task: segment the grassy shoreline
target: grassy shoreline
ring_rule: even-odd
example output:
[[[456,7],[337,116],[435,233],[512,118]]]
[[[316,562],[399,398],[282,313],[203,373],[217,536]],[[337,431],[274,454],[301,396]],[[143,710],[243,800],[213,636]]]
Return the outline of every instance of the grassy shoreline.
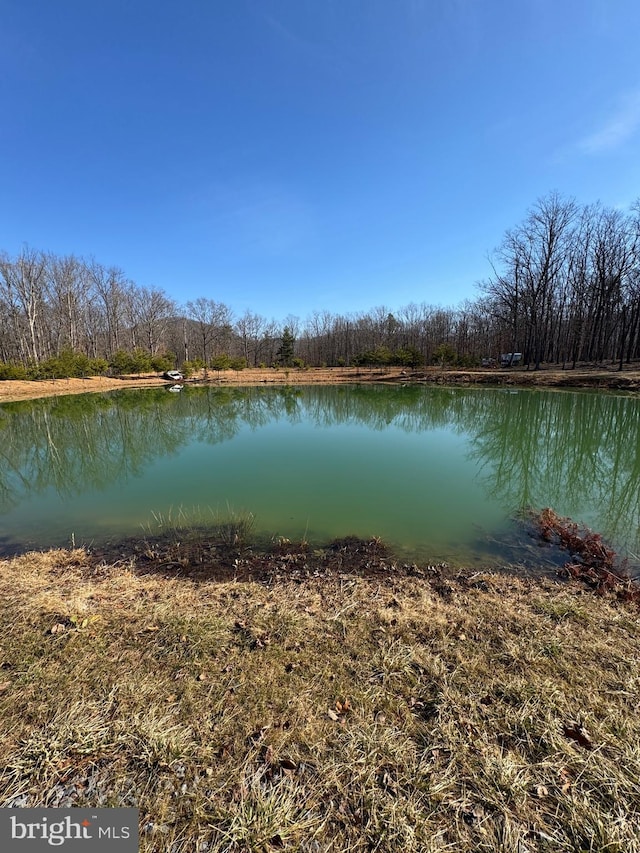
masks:
[[[202,372],[191,378],[187,383],[216,385],[227,384],[237,385],[276,384],[333,384],[379,382],[393,383],[510,386],[521,387],[578,388],[635,392],[640,390],[640,369],[636,363],[619,372],[614,365],[593,365],[563,370],[554,365],[537,371],[521,368],[504,370],[498,369],[455,369],[435,367],[412,369],[396,367],[372,368],[250,368],[239,371],[229,370],[217,372],[210,371],[207,376]],[[0,403],[51,396],[102,392],[135,387],[156,387],[170,384],[159,373],[135,376],[109,377],[102,376],[79,379],[31,380],[5,380],[0,382]]]
[[[323,561],[304,560],[304,549],[282,546],[247,567],[242,549],[213,549],[188,565],[159,553],[108,561],[79,549],[32,553],[0,563],[2,624],[0,690],[0,806],[135,805],[141,809],[141,851],[416,851],[640,851],[640,624],[637,607],[606,592],[598,597],[577,583],[482,572],[446,575],[436,567],[398,566],[378,541],[345,540],[327,549]]]

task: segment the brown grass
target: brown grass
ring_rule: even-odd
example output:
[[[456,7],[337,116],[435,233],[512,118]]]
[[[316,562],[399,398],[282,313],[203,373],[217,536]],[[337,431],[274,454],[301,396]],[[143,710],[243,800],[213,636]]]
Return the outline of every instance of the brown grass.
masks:
[[[577,585],[485,573],[446,579],[434,569],[396,566],[379,544],[350,541],[327,550],[321,571],[304,573],[304,550],[284,547],[263,560],[264,573],[242,574],[242,555],[213,551],[191,571],[144,554],[110,565],[80,550],[29,554],[0,564],[1,651],[0,649],[0,805],[134,805],[141,809],[141,851],[168,851],[428,851],[595,851],[621,853],[640,851],[640,626],[636,609],[609,596],[596,597]]]
[[[463,370],[434,367],[415,369],[395,367],[383,368],[252,368],[240,371],[209,371],[207,377],[201,372],[188,381],[200,384],[229,384],[252,385],[265,383],[272,384],[336,384],[362,382],[418,383],[422,384],[503,385],[550,387],[565,387],[634,390],[640,390],[640,368],[635,364],[619,372],[612,365],[584,366],[574,370],[561,370],[554,366],[535,371],[522,368],[505,370],[495,369],[473,369]],[[131,387],[151,387],[170,384],[157,373],[138,376],[127,376],[119,378],[93,377],[82,379],[37,380],[33,381],[10,380],[0,381],[0,403],[42,397],[116,390]]]

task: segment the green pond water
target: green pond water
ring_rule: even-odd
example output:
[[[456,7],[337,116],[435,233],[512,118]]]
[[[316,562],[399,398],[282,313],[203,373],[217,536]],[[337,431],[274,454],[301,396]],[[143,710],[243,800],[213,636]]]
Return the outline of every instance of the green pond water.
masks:
[[[623,553],[638,554],[640,537],[640,402],[633,396],[558,391],[373,386],[205,388],[188,386],[178,394],[164,388],[54,398],[0,405],[0,549],[5,553],[30,547],[101,543],[125,536],[153,534],[180,523],[210,523],[231,514],[253,513],[256,536],[282,536],[320,544],[346,535],[378,536],[412,559],[484,565],[488,559],[534,562],[540,549],[516,519],[522,509],[548,506],[603,533]]]

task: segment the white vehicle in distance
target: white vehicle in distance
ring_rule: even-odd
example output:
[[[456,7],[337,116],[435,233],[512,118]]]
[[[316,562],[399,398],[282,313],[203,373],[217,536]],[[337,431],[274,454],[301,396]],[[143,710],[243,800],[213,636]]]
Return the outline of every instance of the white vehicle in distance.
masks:
[[[501,366],[507,367],[511,366],[515,366],[520,364],[522,359],[522,353],[508,353],[504,354],[501,354],[500,359]]]

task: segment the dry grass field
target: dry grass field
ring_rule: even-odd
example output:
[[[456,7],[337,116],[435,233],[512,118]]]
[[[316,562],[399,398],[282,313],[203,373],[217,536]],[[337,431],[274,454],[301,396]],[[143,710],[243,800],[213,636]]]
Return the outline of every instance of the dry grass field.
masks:
[[[268,555],[248,555],[244,550],[202,548],[196,562],[141,546],[138,554],[109,562],[81,550],[26,554],[0,564],[0,756],[0,806],[137,806],[141,813],[141,851],[316,851],[405,851],[409,853],[457,851],[636,853],[640,848],[640,625],[637,606],[590,592],[576,582],[522,579],[496,572],[447,577],[435,568],[397,565],[378,541],[336,543],[321,553],[285,544]]]

